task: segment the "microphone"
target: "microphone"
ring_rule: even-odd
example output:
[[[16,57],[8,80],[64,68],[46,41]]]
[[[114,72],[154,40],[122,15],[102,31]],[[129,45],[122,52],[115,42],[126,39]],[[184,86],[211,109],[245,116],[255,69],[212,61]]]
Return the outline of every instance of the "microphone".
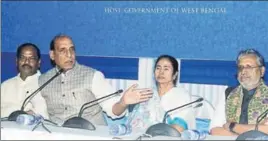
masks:
[[[198,108],[204,105],[202,104],[204,103],[200,103],[195,106],[192,108]]]
[[[40,91],[46,86],[53,80],[63,72],[63,69],[60,69],[54,76],[47,81],[41,86],[32,93],[24,100],[20,110],[15,111],[11,113],[8,117],[8,121],[16,121],[17,117],[22,114],[27,114],[24,110],[25,107],[28,102]]]
[[[258,131],[258,126],[261,121],[266,117],[268,113],[268,109],[265,110],[267,111],[265,111],[257,117],[255,128],[255,130],[251,130],[243,133],[238,136],[236,140],[268,140],[268,134],[264,133],[265,132]]]
[[[194,103],[200,102],[204,100],[203,98],[200,98],[194,101],[183,105],[169,110],[165,113],[164,117],[162,122],[165,123],[168,112],[169,113],[176,110],[184,107],[190,105]]]
[[[99,103],[96,103],[87,107],[84,107],[90,104],[98,101],[108,97],[122,93],[124,91],[121,89],[113,93],[94,100],[86,103],[82,105],[80,109],[77,117],[73,117],[65,121],[62,126],[64,127],[73,128],[77,128],[90,130],[94,130],[96,129],[94,125],[89,121],[83,118],[82,117],[83,111],[88,108],[98,104]]]
[[[157,136],[166,136],[179,137],[181,136],[180,132],[176,130],[176,129],[169,125],[165,123],[168,112],[169,113],[176,110],[192,104],[203,101],[204,99],[202,98],[200,98],[194,101],[183,105],[169,110],[165,113],[162,123],[159,123],[151,126],[147,129],[146,134],[148,134],[152,136],[152,137]],[[199,104],[194,108],[202,107],[201,106],[203,105]]]

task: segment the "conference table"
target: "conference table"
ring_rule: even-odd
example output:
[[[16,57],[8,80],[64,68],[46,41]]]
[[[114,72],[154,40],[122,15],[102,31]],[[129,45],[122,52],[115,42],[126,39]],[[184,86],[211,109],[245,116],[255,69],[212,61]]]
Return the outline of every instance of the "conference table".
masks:
[[[9,121],[1,121],[1,140],[138,140],[136,139],[145,140],[181,140],[181,138],[175,137],[159,136],[148,138],[149,137],[143,138],[145,137],[139,138],[143,133],[132,133],[128,135],[120,136],[113,136],[109,134],[109,128],[106,126],[96,126],[96,130],[92,131],[90,130],[78,129],[62,127],[53,125],[49,123],[48,125],[46,122],[45,127],[46,127],[52,132],[50,133],[44,129],[41,125],[41,123],[33,132],[34,125],[22,125],[15,122]],[[235,140],[236,138],[237,137],[229,136],[206,136],[208,137],[204,140]]]

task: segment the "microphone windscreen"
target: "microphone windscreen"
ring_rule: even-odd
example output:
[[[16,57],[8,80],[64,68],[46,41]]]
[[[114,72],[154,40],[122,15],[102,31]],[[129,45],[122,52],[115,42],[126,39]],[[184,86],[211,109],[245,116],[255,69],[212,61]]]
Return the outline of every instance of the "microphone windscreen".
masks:
[[[200,98],[196,101],[199,102],[200,102],[204,100],[203,98]]]
[[[194,106],[194,108],[198,108],[204,105],[202,104],[204,103],[199,103],[198,105]]]
[[[60,73],[64,72],[64,69],[61,69],[57,72]]]
[[[123,92],[123,90],[121,89],[119,90],[115,93],[119,93],[118,94]]]

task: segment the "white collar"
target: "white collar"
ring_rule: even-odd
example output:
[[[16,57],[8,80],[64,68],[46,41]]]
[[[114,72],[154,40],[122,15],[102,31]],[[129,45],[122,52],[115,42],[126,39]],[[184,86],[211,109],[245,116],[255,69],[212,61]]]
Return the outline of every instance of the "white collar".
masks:
[[[34,74],[30,76],[26,77],[26,79],[24,80],[21,79],[20,74],[19,72],[17,76],[19,80],[19,81],[24,82],[25,82],[38,78],[41,74],[41,73],[38,69],[37,72]]]

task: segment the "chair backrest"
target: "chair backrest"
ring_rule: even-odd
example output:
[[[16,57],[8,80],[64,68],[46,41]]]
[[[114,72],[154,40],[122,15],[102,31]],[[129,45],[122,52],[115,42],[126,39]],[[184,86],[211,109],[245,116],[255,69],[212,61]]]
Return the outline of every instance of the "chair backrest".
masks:
[[[230,93],[235,87],[227,87],[225,90],[225,99],[226,101]]]

